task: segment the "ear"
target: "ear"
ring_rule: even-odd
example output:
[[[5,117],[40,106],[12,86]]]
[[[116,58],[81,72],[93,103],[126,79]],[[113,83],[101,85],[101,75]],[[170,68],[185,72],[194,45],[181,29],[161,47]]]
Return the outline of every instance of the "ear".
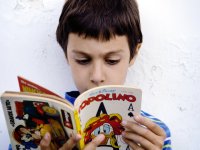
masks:
[[[139,42],[135,48],[135,53],[134,57],[130,60],[129,67],[133,65],[135,61],[138,54],[139,50],[141,46],[141,42],[140,44]]]

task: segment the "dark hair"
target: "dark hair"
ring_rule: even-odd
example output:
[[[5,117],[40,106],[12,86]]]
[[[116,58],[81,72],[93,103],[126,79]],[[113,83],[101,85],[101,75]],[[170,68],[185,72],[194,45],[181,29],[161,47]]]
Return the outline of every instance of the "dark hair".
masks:
[[[120,36],[125,34],[127,37],[130,50],[130,59],[134,57],[135,53],[135,48],[138,43],[142,43],[142,34],[140,24],[140,20],[138,6],[135,0],[67,0],[64,6],[60,17],[59,22],[56,33],[58,42],[65,52],[66,53],[69,33],[74,33],[85,37],[94,38],[100,40],[107,41],[116,35]]]

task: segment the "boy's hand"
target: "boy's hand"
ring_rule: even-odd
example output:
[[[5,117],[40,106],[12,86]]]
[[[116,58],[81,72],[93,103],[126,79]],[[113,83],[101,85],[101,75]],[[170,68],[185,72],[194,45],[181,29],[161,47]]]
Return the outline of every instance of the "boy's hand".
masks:
[[[156,124],[149,119],[139,115],[140,116],[135,116],[134,119],[136,122],[136,123],[128,121],[123,121],[122,124],[125,128],[125,131],[122,133],[123,139],[132,149],[143,150],[161,150],[165,139],[166,137],[164,130]]]
[[[103,134],[99,134],[98,136],[93,139],[90,143],[85,146],[84,150],[96,150],[97,146],[101,144],[105,137]]]
[[[72,150],[79,141],[81,138],[81,136],[77,134],[77,135],[72,134],[74,135],[70,136],[69,140],[60,148],[58,149],[61,150]],[[95,138],[88,144],[85,146],[84,150],[96,150],[97,146],[101,144],[100,143],[104,140],[105,136],[101,134],[99,135]],[[43,139],[41,140],[40,145],[41,150],[52,150],[50,146],[51,138],[51,137],[49,133],[46,133]]]

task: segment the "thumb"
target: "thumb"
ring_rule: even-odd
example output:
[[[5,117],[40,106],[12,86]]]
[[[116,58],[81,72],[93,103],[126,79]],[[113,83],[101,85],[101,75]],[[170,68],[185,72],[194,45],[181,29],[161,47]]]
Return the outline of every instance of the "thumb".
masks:
[[[51,136],[49,132],[48,131],[40,142],[40,146],[41,150],[50,150],[51,148],[50,149]]]
[[[85,150],[96,150],[97,146],[98,146],[102,143],[105,138],[106,137],[102,134],[101,134],[96,137],[87,145],[86,146],[84,149]]]

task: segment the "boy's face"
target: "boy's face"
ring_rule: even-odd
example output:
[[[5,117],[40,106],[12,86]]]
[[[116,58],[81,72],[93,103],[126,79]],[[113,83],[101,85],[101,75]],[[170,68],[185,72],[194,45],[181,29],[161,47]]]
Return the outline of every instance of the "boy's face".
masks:
[[[116,36],[108,41],[99,41],[95,39],[89,38],[85,38],[76,34],[70,33],[68,38],[67,53],[67,59],[70,66],[73,78],[76,86],[80,93],[85,91],[94,87],[111,84],[123,85],[126,78],[128,67],[134,63],[134,59],[130,60],[130,54],[128,42],[126,36]]]

